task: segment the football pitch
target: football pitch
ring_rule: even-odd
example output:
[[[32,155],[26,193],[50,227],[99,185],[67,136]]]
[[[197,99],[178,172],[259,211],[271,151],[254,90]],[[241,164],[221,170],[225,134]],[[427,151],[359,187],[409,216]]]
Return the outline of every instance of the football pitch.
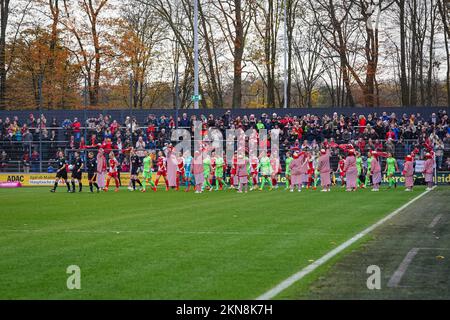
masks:
[[[310,190],[291,193],[282,189],[242,194],[232,191],[210,192],[199,194],[160,190],[155,193],[130,192],[124,188],[119,192],[92,194],[87,191],[68,195],[61,186],[54,195],[46,188],[0,189],[0,299],[255,299],[282,281],[310,264],[363,230],[422,193],[425,189],[419,186],[412,192],[404,192],[402,187],[394,190],[345,192],[340,186],[327,193]],[[81,271],[81,290],[67,289],[67,267],[77,265]],[[293,299],[303,297],[310,287],[301,281],[276,298]],[[329,266],[342,256],[345,252],[309,275],[305,280],[308,284],[314,283]],[[370,234],[346,250],[355,249],[371,238]]]

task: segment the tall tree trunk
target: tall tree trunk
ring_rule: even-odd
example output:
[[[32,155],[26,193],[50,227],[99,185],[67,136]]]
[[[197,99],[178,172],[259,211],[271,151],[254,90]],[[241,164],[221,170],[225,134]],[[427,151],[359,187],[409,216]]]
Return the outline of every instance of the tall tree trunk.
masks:
[[[447,64],[446,80],[447,102],[447,107],[450,108],[450,49],[449,45],[450,37],[450,11],[449,4],[448,0],[437,0],[439,10],[444,28],[444,38],[447,60],[446,58]]]
[[[1,10],[0,19],[1,17],[0,34],[0,111],[6,108],[6,59],[6,30],[8,22],[9,14],[9,6],[10,0],[0,0]]]
[[[401,98],[401,103],[403,107],[409,106],[409,89],[407,77],[406,64],[407,57],[406,56],[406,31],[405,26],[406,22],[405,17],[405,0],[398,0],[399,12],[400,36],[400,76]]]
[[[234,0],[235,6],[235,28],[234,51],[234,70],[233,89],[233,93],[232,108],[241,108],[242,98],[242,61],[244,50],[244,29],[241,12],[241,0]]]
[[[410,96],[410,106],[416,106],[417,104],[417,45],[417,0],[411,0],[412,5],[411,26],[411,30],[412,34],[411,39],[411,50],[410,57],[411,55],[410,70],[411,74],[410,81],[410,89],[411,87]]]
[[[430,12],[431,16],[430,29],[429,55],[429,63],[427,75],[426,96],[426,105],[431,107],[432,103],[432,80],[433,70],[434,50],[434,46],[435,24],[437,11],[437,7],[434,2],[434,0],[431,0],[430,6],[431,6]]]
[[[53,109],[55,101],[53,89],[55,80],[55,66],[56,48],[58,40],[58,35],[59,13],[59,4],[58,0],[49,0],[49,4],[52,17],[51,33],[50,46],[49,45],[50,53],[48,63],[48,69],[49,69],[47,82],[50,89],[48,93],[48,99],[47,103],[48,109]]]
[[[222,100],[221,97],[221,93],[218,86],[217,80],[218,74],[217,76],[215,72],[214,61],[213,53],[211,47],[211,43],[208,30],[202,8],[201,2],[200,0],[198,4],[199,9],[199,13],[201,21],[204,37],[205,49],[207,54],[208,60],[209,79],[211,90],[211,97],[214,108],[223,108]]]

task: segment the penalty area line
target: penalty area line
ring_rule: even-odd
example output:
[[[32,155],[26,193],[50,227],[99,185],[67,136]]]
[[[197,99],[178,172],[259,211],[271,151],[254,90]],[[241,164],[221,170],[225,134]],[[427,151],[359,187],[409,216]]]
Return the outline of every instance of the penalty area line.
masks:
[[[410,205],[427,194],[432,190],[434,190],[435,186],[430,190],[424,191],[424,192],[412,199],[388,215],[351,238],[326,254],[317,260],[281,282],[271,289],[256,298],[256,300],[269,300],[275,297],[289,287],[300,280],[313,271],[350,246],[381,225],[395,216]]]

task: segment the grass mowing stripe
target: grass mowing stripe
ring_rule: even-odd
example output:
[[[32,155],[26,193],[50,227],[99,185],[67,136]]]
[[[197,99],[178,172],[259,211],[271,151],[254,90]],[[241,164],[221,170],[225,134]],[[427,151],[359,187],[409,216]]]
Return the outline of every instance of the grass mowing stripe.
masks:
[[[256,298],[256,300],[269,300],[273,298],[289,287],[293,284],[301,279],[322,265],[342,251],[351,245],[382,224],[396,215],[404,209],[428,193],[429,191],[427,190],[400,207],[387,216],[383,218],[376,223],[367,228],[342,244],[336,248],[329,252],[313,263],[304,268],[286,279],[268,291],[261,295]],[[434,189],[435,187],[431,188]]]

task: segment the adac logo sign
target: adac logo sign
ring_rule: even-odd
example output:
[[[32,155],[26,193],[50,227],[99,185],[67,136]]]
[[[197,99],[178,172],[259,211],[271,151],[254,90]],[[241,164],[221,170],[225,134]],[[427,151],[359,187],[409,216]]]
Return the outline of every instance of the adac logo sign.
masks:
[[[8,174],[0,173],[0,182],[16,183],[19,182],[24,186],[53,186],[55,179],[55,174],[44,173],[16,174]],[[130,177],[129,173],[121,173],[121,180],[122,186],[128,185]],[[87,174],[83,174],[82,183],[86,185],[88,184]],[[59,184],[62,185],[65,184],[60,180]],[[69,174],[68,180],[70,181],[71,177]]]
[[[23,183],[25,180],[25,176],[23,175],[8,175],[6,181],[7,182],[19,182]],[[1,178],[0,180],[2,180]]]

